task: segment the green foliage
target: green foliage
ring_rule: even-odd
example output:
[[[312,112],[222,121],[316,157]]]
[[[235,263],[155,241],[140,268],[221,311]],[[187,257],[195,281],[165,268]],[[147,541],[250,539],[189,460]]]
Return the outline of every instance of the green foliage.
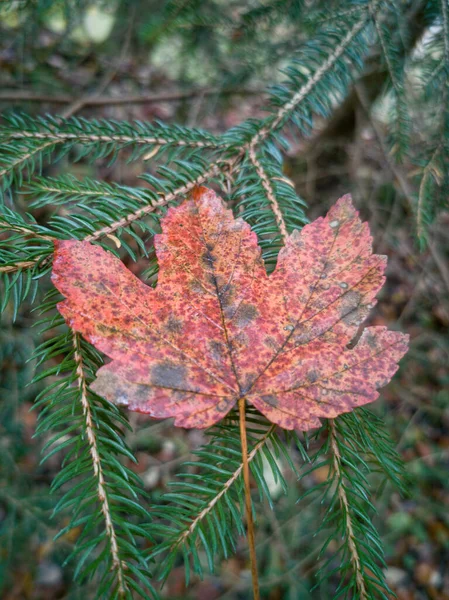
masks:
[[[368,478],[371,473],[379,472],[405,493],[405,477],[403,465],[392,444],[382,427],[382,421],[368,410],[361,409],[330,422],[323,428],[327,434],[326,440],[312,458],[312,466],[300,474],[301,478],[320,468],[328,470],[327,479],[322,483],[309,489],[304,496],[320,495],[325,512],[319,529],[326,531],[326,538],[319,557],[323,557],[331,541],[336,545],[336,551],[322,563],[317,574],[320,581],[339,572],[339,584],[334,597],[350,598],[360,597],[389,599],[393,593],[385,582],[382,568],[386,568],[381,541],[373,523],[375,512]]]
[[[210,441],[194,453],[196,460],[183,463],[184,471],[178,473],[179,481],[171,482],[169,491],[160,499],[165,503],[153,511],[153,516],[159,519],[160,523],[153,523],[152,531],[159,541],[152,556],[164,555],[160,577],[165,580],[176,562],[179,553],[183,555],[188,584],[191,568],[201,576],[204,568],[199,553],[205,553],[209,570],[213,572],[217,557],[229,558],[237,549],[237,535],[245,535],[243,516],[243,503],[244,495],[242,474],[241,449],[237,411],[233,411],[225,421],[207,431]],[[248,446],[251,471],[258,488],[260,499],[266,498],[273,507],[270,493],[265,480],[263,459],[270,466],[275,483],[279,482],[285,492],[287,484],[279,467],[279,459],[284,456],[292,464],[285,447],[285,442],[279,438],[276,428],[253,409],[247,408],[247,422]]]
[[[240,446],[236,414],[208,432],[209,439],[187,463],[158,506],[151,504],[138,477],[125,463],[135,460],[123,437],[129,422],[118,410],[89,391],[88,385],[102,360],[90,346],[65,329],[55,309],[55,294],[44,296],[51,270],[52,240],[73,238],[95,242],[131,262],[146,258],[147,276],[153,283],[158,269],[151,243],[166,208],[200,184],[219,185],[233,209],[252,225],[259,238],[268,270],[273,268],[283,241],[283,227],[288,233],[307,224],[306,201],[298,195],[285,172],[284,157],[292,145],[315,134],[346,99],[354,83],[359,85],[374,54],[385,72],[382,89],[393,104],[387,120],[389,159],[413,165],[416,182],[410,201],[416,213],[419,240],[424,244],[435,216],[447,202],[449,118],[447,96],[449,69],[448,7],[445,1],[422,2],[423,19],[432,34],[415,56],[399,47],[393,30],[408,15],[409,3],[354,1],[307,3],[293,0],[276,0],[242,10],[236,18],[224,3],[168,3],[157,11],[154,21],[137,26],[139,39],[155,45],[164,37],[183,31],[184,52],[206,56],[221,75],[220,84],[225,86],[248,81],[254,66],[259,75],[267,72],[271,60],[283,69],[280,83],[273,75],[265,117],[251,118],[219,135],[199,129],[171,124],[28,115],[18,112],[4,116],[0,128],[0,179],[4,198],[0,218],[0,269],[2,280],[2,308],[14,319],[30,306],[47,313],[42,322],[46,336],[34,355],[40,365],[34,383],[46,382],[35,401],[40,413],[38,432],[45,440],[45,460],[59,453],[63,465],[51,488],[57,495],[55,515],[63,536],[72,530],[80,531],[70,556],[79,582],[93,580],[99,598],[155,597],[149,577],[150,558],[159,563],[159,575],[164,580],[182,556],[188,581],[191,569],[201,575],[206,565],[212,571],[219,558],[232,556],[244,531]],[[302,462],[313,461],[300,477],[323,466],[329,469],[326,481],[309,489],[306,494],[320,494],[326,510],[321,526],[327,536],[321,556],[328,556],[329,542],[337,540],[337,550],[320,565],[319,582],[341,570],[337,597],[386,598],[381,544],[372,520],[374,511],[369,484],[370,478],[389,480],[400,490],[403,486],[402,465],[379,420],[363,409],[324,425],[315,437],[322,442],[316,451],[293,442]],[[278,431],[250,409],[248,414],[251,469],[260,497],[271,503],[263,460],[286,493],[288,485],[278,464],[284,462],[295,468],[286,442]],[[141,187],[71,174],[73,164],[108,166],[119,159],[140,166]],[[416,134],[413,115],[427,113],[418,156],[410,152],[410,138]],[[286,27],[296,33],[267,45],[265,33],[278,27]],[[23,11],[48,13],[47,2],[24,4]],[[416,94],[408,95],[411,73],[424,83]],[[237,39],[235,54],[231,56],[228,26]],[[218,26],[214,35],[204,35],[212,21]],[[248,55],[255,58],[255,66],[238,59]],[[60,4],[68,10],[74,8],[70,2]],[[54,173],[56,162],[63,172]],[[125,11],[124,1],[116,10]],[[147,4],[138,2],[135,11]]]
[[[126,458],[135,462],[134,457],[123,441],[123,429],[130,425],[114,406],[91,393],[88,387],[102,361],[93,349],[82,341],[79,336],[69,331],[55,336],[37,348],[35,356],[39,363],[61,355],[61,362],[39,373],[34,379],[55,378],[38,396],[35,405],[40,411],[37,433],[47,438],[43,451],[45,462],[57,453],[64,452],[61,469],[52,483],[52,491],[61,494],[52,514],[70,514],[69,523],[57,533],[59,538],[74,530],[79,530],[74,549],[65,561],[77,560],[74,578],[82,581],[96,577],[96,598],[132,598],[134,591],[143,598],[156,597],[150,580],[143,542],[152,542],[149,532],[151,517],[145,506],[146,499],[141,482],[132,469],[126,467],[121,459]],[[54,317],[54,292],[44,305],[52,314],[41,322],[44,327],[59,327],[63,321]]]

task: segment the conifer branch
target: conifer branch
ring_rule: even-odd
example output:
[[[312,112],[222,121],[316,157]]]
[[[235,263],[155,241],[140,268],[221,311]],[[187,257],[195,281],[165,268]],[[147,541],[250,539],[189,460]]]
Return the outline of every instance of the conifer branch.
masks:
[[[70,200],[76,197],[111,198],[116,198],[124,195],[129,198],[142,202],[148,199],[148,190],[144,188],[134,188],[100,182],[86,178],[81,182],[71,177],[65,177],[42,179],[32,183],[28,188],[32,192],[37,192],[40,194],[45,194],[53,200],[61,198],[65,196]]]
[[[448,6],[446,0],[441,0],[441,7],[443,27],[444,59],[447,67],[449,64],[449,23]]]
[[[23,165],[29,160],[38,154],[43,153],[48,147],[55,146],[60,143],[60,140],[50,140],[52,141],[47,141],[26,152],[18,158],[10,163],[7,166],[0,170],[0,179],[8,173],[12,172]]]
[[[288,234],[285,222],[278,202],[276,198],[275,193],[268,177],[262,165],[257,158],[254,145],[251,145],[249,149],[249,157],[251,162],[255,168],[258,175],[266,192],[267,197],[270,203],[278,225],[284,244],[288,235]]]
[[[441,142],[435,150],[431,158],[425,167],[422,176],[419,188],[416,220],[417,218],[417,234],[419,239],[424,239],[425,235],[425,210],[426,192],[429,181],[432,177],[438,180],[439,176],[437,175],[438,171],[434,164],[441,149]]]
[[[36,259],[28,261],[20,261],[12,264],[0,266],[0,273],[12,273],[16,272],[20,270],[26,270],[32,268],[38,264],[42,257],[38,256]]]
[[[199,141],[189,140],[164,138],[159,136],[135,136],[114,134],[106,135],[79,133],[57,132],[28,132],[15,132],[8,135],[9,139],[31,139],[54,140],[47,145],[66,142],[95,143],[101,142],[108,143],[113,142],[123,144],[158,145],[158,146],[175,145],[182,147],[197,148],[205,149],[210,148],[214,149],[223,147],[223,144],[213,142],[198,140]]]
[[[330,442],[330,447],[332,451],[332,467],[336,476],[337,492],[341,510],[344,516],[344,521],[346,529],[346,535],[350,554],[350,558],[354,571],[356,579],[357,589],[359,593],[359,600],[368,600],[367,592],[364,579],[363,569],[359,552],[357,546],[350,512],[350,508],[344,484],[344,477],[342,471],[342,460],[337,440],[335,423],[333,419],[329,419],[328,423]]]
[[[7,228],[8,230],[24,234],[23,236],[36,238],[53,242],[57,239],[55,237],[39,233],[31,229],[24,227],[18,225],[8,224]]]
[[[90,242],[98,240],[102,237],[113,233],[119,229],[127,226],[159,208],[164,206],[178,197],[190,193],[195,187],[204,183],[209,179],[231,168],[241,154],[240,152],[237,157],[231,160],[219,160],[214,163],[199,176],[169,193],[162,195],[161,199],[153,203],[143,207],[131,213],[110,225],[103,228],[90,235],[86,236],[83,240]]]
[[[222,488],[217,494],[201,511],[198,515],[172,544],[173,549],[183,544],[186,540],[196,529],[200,523],[202,521],[208,516],[215,506],[228,491],[241,475],[243,471],[243,461],[225,483]],[[248,463],[252,462],[270,438],[276,428],[276,425],[271,425],[267,431],[248,454]]]
[[[335,49],[322,64],[308,81],[297,91],[287,103],[280,107],[275,116],[267,120],[266,125],[259,130],[252,138],[248,146],[256,145],[268,137],[281,126],[285,121],[316,86],[322,80],[324,76],[332,70],[338,60],[344,53],[353,40],[363,29],[366,25],[372,13],[377,6],[378,1],[373,3],[370,11],[366,11],[363,16],[359,19],[347,33]]]
[[[85,424],[87,438],[94,474],[97,480],[97,495],[101,506],[101,510],[104,518],[106,531],[110,546],[112,559],[112,566],[116,573],[119,589],[119,596],[124,598],[127,587],[124,578],[124,565],[120,558],[116,534],[112,518],[100,456],[99,454],[94,424],[87,394],[87,387],[86,378],[84,374],[82,357],[79,340],[79,335],[73,332],[74,357],[80,397]]]

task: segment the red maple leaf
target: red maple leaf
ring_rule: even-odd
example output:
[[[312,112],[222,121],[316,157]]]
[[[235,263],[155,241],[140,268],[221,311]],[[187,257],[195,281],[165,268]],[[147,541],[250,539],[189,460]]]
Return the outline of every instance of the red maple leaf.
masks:
[[[378,398],[377,389],[387,384],[397,369],[397,361],[406,353],[408,336],[379,327],[366,327],[356,345],[348,347],[375,302],[375,296],[384,283],[385,257],[372,254],[372,241],[367,224],[362,224],[349,196],[342,197],[325,216],[289,236],[280,252],[275,271],[267,277],[256,235],[242,219],[235,219],[212,190],[198,188],[188,200],[167,212],[162,225],[163,233],[154,238],[160,269],[157,288],[153,289],[141,282],[114,256],[98,246],[73,240],[56,242],[53,282],[66,298],[57,307],[72,329],[80,333],[113,361],[100,368],[91,389],[108,400],[156,418],[174,417],[176,426],[205,428],[221,420],[242,396],[270,420],[284,428],[306,430],[319,425],[321,417],[334,417]]]

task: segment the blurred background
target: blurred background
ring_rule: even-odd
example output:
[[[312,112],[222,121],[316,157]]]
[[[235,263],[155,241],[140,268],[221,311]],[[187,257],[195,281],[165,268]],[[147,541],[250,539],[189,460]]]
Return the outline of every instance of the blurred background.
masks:
[[[345,100],[336,104],[334,115],[328,122],[317,120],[309,140],[291,138],[284,169],[307,204],[309,220],[323,214],[340,195],[350,192],[374,236],[376,253],[389,255],[387,281],[369,321],[411,334],[411,347],[393,381],[373,408],[385,421],[409,475],[409,495],[404,498],[389,485],[373,485],[373,501],[379,513],[375,520],[385,546],[388,582],[401,600],[449,599],[449,214],[443,210],[432,220],[426,246],[417,244],[415,206],[417,163],[406,158],[399,163],[388,139],[398,113],[391,109],[395,99],[380,49],[373,47],[366,70]],[[18,2],[9,3],[0,15],[0,110],[122,120],[162,121],[200,127],[218,134],[250,117],[265,116],[266,87],[277,82],[296,49],[327,19],[338,18],[337,3],[269,2],[124,0],[112,2]],[[41,336],[33,326],[38,316],[25,305],[12,325],[12,307],[3,314],[0,343],[0,597],[5,600],[44,600],[93,597],[93,591],[72,584],[73,565],[63,565],[76,536],[76,530],[54,541],[60,525],[50,518],[56,498],[49,495],[50,484],[61,464],[59,453],[40,466],[40,449],[46,439],[34,438],[37,414],[29,411],[40,385],[29,386],[35,365],[28,360]],[[330,599],[332,582],[311,591],[319,546],[313,535],[321,513],[319,503],[306,499],[297,506],[298,496],[328,473],[317,470],[298,484],[293,474],[284,468],[290,487],[287,496],[272,482],[275,512],[266,504],[258,508],[258,551],[264,588],[267,599]],[[149,426],[133,416],[136,429],[127,439],[140,461],[136,468],[155,504],[190,452],[204,441],[203,432],[176,430],[168,422]],[[167,599],[232,600],[249,598],[246,547],[243,539],[235,557],[223,562],[216,575],[194,580],[186,592],[183,567],[175,568],[161,594]],[[151,157],[126,164],[126,155],[109,167],[107,159],[91,165],[82,160],[73,163],[69,155],[53,165],[44,165],[45,176],[66,173],[134,186],[142,184],[137,175],[152,171]],[[398,53],[415,58],[442,23],[431,23],[423,17],[426,1],[404,3],[406,18],[391,30],[401,41]],[[420,153],[426,141],[421,128],[432,129],[432,115],[427,105],[413,104],[418,75],[412,73],[404,85],[411,107],[410,155]],[[312,18],[303,18],[306,4],[317,5]],[[45,223],[46,209],[33,215]],[[132,266],[138,273],[145,269],[145,263]]]

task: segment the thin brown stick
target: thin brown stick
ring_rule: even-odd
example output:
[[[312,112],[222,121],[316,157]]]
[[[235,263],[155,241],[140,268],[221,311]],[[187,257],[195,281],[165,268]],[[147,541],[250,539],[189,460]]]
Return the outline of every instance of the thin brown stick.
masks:
[[[254,600],[260,600],[260,594],[257,569],[257,560],[255,546],[255,539],[250,487],[250,477],[248,457],[248,452],[246,426],[246,405],[245,398],[240,398],[238,402],[239,406],[239,418],[242,453],[243,474],[245,493],[245,506],[247,525],[247,534],[249,550]]]
[[[154,94],[121,95],[116,97],[106,96],[100,95],[87,97],[83,99],[83,106],[88,107],[97,106],[101,107],[106,106],[114,106],[134,104],[147,104],[161,102],[172,102],[191,99],[197,97],[211,96],[218,95],[224,96],[235,95],[255,95],[259,96],[265,93],[265,90],[246,88],[206,88],[204,89],[197,89],[184,92],[177,91],[173,92]],[[70,104],[75,100],[71,95],[64,95],[35,94],[19,90],[15,91],[13,90],[0,93],[0,102],[26,102],[60,104]]]

